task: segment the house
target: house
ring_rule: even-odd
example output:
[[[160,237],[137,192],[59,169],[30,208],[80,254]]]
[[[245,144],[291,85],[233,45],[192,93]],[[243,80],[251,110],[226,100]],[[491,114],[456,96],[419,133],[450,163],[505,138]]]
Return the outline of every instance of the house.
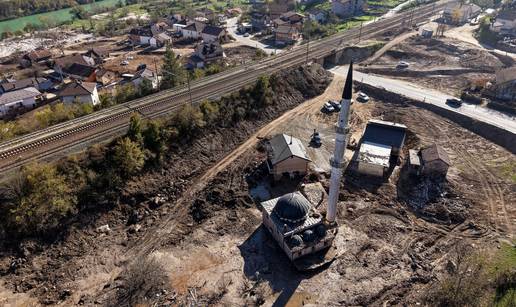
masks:
[[[307,154],[304,146],[298,138],[284,134],[278,134],[269,140],[268,145],[268,153],[267,166],[270,174],[272,174],[275,180],[279,180],[283,176],[287,176],[291,177],[296,176],[302,176],[306,174],[308,170],[308,166],[311,161]]]
[[[29,67],[36,63],[40,63],[51,59],[52,55],[50,51],[46,49],[38,49],[25,54],[21,59],[19,64],[23,67]]]
[[[134,45],[149,45],[149,42],[153,35],[152,31],[150,26],[145,26],[147,27],[134,28],[130,30],[129,35],[129,39],[133,44]]]
[[[506,10],[499,13],[491,27],[491,30],[500,34],[505,35],[516,35],[516,8],[511,10]]]
[[[477,5],[470,3],[466,4],[460,4],[450,5],[444,8],[442,17],[444,22],[450,24],[463,24],[467,22],[471,19],[477,17],[481,12],[481,8]]]
[[[513,101],[516,100],[516,67],[509,67],[496,71],[496,83],[494,87],[495,95],[498,99]]]
[[[64,69],[63,68],[63,73],[72,79],[78,80],[86,82],[95,82],[96,78],[96,73],[97,69],[93,66],[85,65],[77,63],[72,63],[72,64]]]
[[[224,28],[208,25],[207,26],[206,25],[201,33],[201,36],[203,40],[203,41],[208,43],[217,41],[218,43],[226,39],[227,33],[225,29]]]
[[[33,109],[36,105],[36,100],[41,94],[36,88],[32,87],[25,88],[0,94],[0,118],[5,117],[21,109]]]
[[[281,14],[279,18],[284,21],[285,21],[289,22],[293,24],[302,23],[305,17],[304,15],[293,11],[291,11]]]
[[[364,0],[331,0],[331,9],[332,13],[338,16],[338,17],[345,18],[356,15],[362,11],[364,6]]]
[[[158,86],[158,78],[157,74],[153,71],[145,67],[136,72],[132,78],[130,80],[135,87],[135,88],[139,88],[144,81],[145,80],[149,81],[152,86],[153,89],[156,89]]]
[[[301,38],[301,34],[304,16],[304,15],[298,13],[292,12],[288,12],[283,14],[278,18],[274,20],[275,32],[275,40],[277,44],[290,44],[295,42]]]
[[[84,55],[94,60],[95,64],[99,65],[105,62],[105,59],[109,57],[110,55],[109,51],[107,50],[102,49],[98,48],[92,48],[88,50]]]
[[[328,12],[324,10],[317,8],[312,8],[307,11],[309,20],[314,21],[320,23],[324,23],[327,21],[328,17]]]
[[[40,77],[33,78],[29,78],[16,81],[7,82],[0,84],[0,93],[2,93],[19,90],[25,88],[29,87],[33,87],[41,91],[45,91],[50,89],[53,85],[52,81],[48,79]]]
[[[222,60],[225,56],[222,46],[217,42],[204,42],[197,45],[196,49],[192,55],[189,59],[187,67],[191,69],[199,68],[203,68],[208,65],[215,62]]]
[[[268,4],[268,10],[270,18],[273,20],[280,17],[283,14],[289,11],[289,10],[293,10],[295,6],[295,1],[293,0],[273,0],[275,1],[270,1]]]
[[[117,76],[116,72],[102,68],[96,72],[96,82],[104,87],[110,85],[117,82]]]
[[[161,48],[169,44],[172,44],[172,38],[168,35],[165,33],[160,33],[158,34],[153,36],[149,41],[150,46],[154,48]]]
[[[100,103],[100,101],[97,89],[97,84],[92,82],[86,82],[76,81],[66,85],[64,89],[59,93],[60,100],[64,103],[86,103],[96,105]]]
[[[198,17],[202,17],[207,19],[208,20],[214,20],[215,14],[213,10],[206,8],[201,8],[196,11],[196,16]]]
[[[275,40],[276,44],[282,45],[287,44],[291,44],[295,42],[301,38],[301,33],[299,29],[296,25],[288,23],[278,25],[275,29]]]
[[[250,14],[251,20],[252,29],[256,31],[261,31],[265,29],[268,25],[269,22],[266,14],[261,12],[253,12]]]
[[[359,152],[355,159],[354,163],[358,172],[367,175],[382,177],[386,175],[391,166],[391,159],[399,156],[405,140],[407,127],[401,124],[379,120],[369,120],[360,142],[360,147]]]
[[[192,22],[185,27],[181,29],[181,33],[184,38],[197,39],[201,38],[201,34],[204,29],[205,26],[206,28],[206,23],[196,22]]]
[[[155,23],[150,26],[151,32],[152,35],[154,36],[164,32],[169,29],[169,25],[165,22],[159,22]]]
[[[85,55],[80,55],[76,54],[78,55],[63,56],[65,57],[58,58],[54,60],[54,70],[58,75],[63,76],[61,75],[66,75],[66,70],[67,70],[74,64],[79,64],[85,66],[95,66],[95,60]]]
[[[422,173],[429,176],[434,176],[445,177],[448,169],[451,164],[448,156],[445,150],[440,146],[436,144],[431,145],[431,146],[421,149],[420,154],[421,160],[423,167]]]

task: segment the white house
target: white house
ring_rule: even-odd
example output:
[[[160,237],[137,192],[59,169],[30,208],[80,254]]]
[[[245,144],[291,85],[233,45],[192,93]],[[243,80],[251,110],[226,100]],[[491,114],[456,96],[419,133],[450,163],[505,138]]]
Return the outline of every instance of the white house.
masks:
[[[28,87],[22,89],[8,92],[0,95],[0,118],[4,117],[9,113],[21,108],[34,108],[36,105],[36,98],[42,94],[34,87]]]
[[[195,51],[189,59],[188,64],[189,68],[203,68],[207,65],[218,61],[223,59],[225,56],[223,49],[219,42],[214,41],[209,43],[203,42],[196,47]]]
[[[194,22],[181,29],[182,36],[185,38],[197,39],[201,38],[201,34],[204,29],[205,25],[204,23],[198,22]]]
[[[203,30],[201,34],[203,41],[208,43],[218,41],[216,42],[220,42],[226,35],[226,31],[224,28],[208,25],[203,29]]]
[[[159,33],[161,34],[154,35],[149,41],[150,46],[154,48],[160,48],[165,46],[168,44],[172,43],[172,38],[168,35],[165,33]]]
[[[135,45],[149,45],[150,41],[150,40],[153,36],[152,32],[151,27],[147,26],[148,27],[134,28],[129,32],[129,38],[131,42]]]
[[[96,83],[90,82],[82,82],[78,81],[69,84],[59,93],[59,97],[62,102],[67,103],[73,103],[77,102],[82,103],[88,103],[94,105],[96,105],[100,103],[98,92],[96,87]]]
[[[331,9],[334,14],[342,18],[352,16],[356,14],[361,11],[362,11],[364,5],[364,1],[362,0],[331,0]]]
[[[131,77],[131,81],[136,88],[138,88],[144,80],[146,80],[150,81],[153,89],[156,89],[158,85],[158,78],[157,74],[153,71],[147,68],[143,68],[136,72],[132,78]]]

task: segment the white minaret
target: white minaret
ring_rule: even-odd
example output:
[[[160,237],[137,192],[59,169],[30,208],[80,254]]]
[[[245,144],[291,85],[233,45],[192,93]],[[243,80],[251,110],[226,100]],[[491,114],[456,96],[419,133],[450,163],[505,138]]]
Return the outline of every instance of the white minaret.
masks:
[[[335,222],[338,198],[342,173],[345,163],[344,153],[346,148],[347,135],[348,129],[348,120],[352,96],[352,78],[353,62],[351,62],[349,68],[345,85],[341,102],[341,108],[337,125],[336,126],[336,138],[334,156],[330,158],[331,172],[331,177],[329,194],[326,219],[330,224]]]

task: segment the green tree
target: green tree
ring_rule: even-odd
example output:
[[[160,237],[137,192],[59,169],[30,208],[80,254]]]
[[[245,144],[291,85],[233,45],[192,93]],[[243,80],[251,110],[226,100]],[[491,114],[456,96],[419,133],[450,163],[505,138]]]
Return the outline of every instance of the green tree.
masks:
[[[81,6],[80,5],[76,5],[75,7],[74,5],[70,11],[70,13],[76,17],[78,19],[86,19],[88,16],[88,12]]]
[[[175,54],[167,44],[166,51],[164,57],[164,62],[162,66],[162,75],[161,87],[165,89],[172,88],[179,85],[184,83],[186,79],[186,71]]]
[[[137,142],[133,142],[129,137],[125,137],[120,139],[119,139],[114,148],[113,160],[116,166],[116,168],[121,175],[121,176],[126,178],[136,173],[142,169],[144,165],[145,161],[145,157],[143,152],[140,146]]]
[[[133,113],[130,119],[129,128],[126,134],[126,136],[134,142],[136,142],[141,145],[143,140],[142,135],[142,123],[141,116],[137,113]]]
[[[212,102],[205,100],[207,101],[203,101],[200,105],[200,109],[203,114],[203,118],[206,123],[210,125],[211,125],[215,124],[218,119],[220,114],[219,106],[216,102]]]
[[[7,197],[11,207],[8,218],[11,225],[18,232],[25,234],[35,234],[44,235],[50,230],[57,228],[61,219],[76,210],[77,200],[73,190],[66,181],[64,176],[59,174],[54,166],[47,164],[33,164],[24,167],[20,175],[14,186],[6,187],[2,189],[4,195],[6,195],[5,191],[18,191],[15,193],[10,193],[12,197]]]
[[[171,122],[176,127],[178,131],[180,136],[187,137],[191,136],[197,130],[204,127],[206,123],[205,123],[203,118],[203,114],[198,108],[191,105],[185,105],[173,116]]]
[[[255,102],[258,107],[264,107],[270,105],[272,102],[272,91],[270,87],[269,77],[267,76],[261,76],[256,83],[252,91],[252,97],[254,97]]]
[[[145,148],[157,155],[155,156],[159,159],[161,158],[166,149],[166,141],[168,137],[167,133],[167,129],[165,129],[161,123],[155,120],[152,120],[147,123],[145,130],[143,132],[143,137]]]
[[[144,77],[139,87],[139,92],[141,96],[146,96],[154,92],[153,86],[151,81],[145,78]]]

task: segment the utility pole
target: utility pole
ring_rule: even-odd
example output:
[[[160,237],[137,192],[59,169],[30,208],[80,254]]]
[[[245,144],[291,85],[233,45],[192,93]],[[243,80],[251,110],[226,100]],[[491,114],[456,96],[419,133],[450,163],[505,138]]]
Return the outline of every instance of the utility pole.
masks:
[[[307,34],[308,38],[307,43],[306,55],[306,59],[305,64],[308,65],[309,57],[309,51],[310,39],[310,35],[311,21],[308,21],[308,29]]]
[[[190,83],[190,74],[191,73],[187,72],[187,84],[189,95],[190,104],[193,105],[192,98],[191,88]],[[172,75],[177,76],[177,74],[175,74],[169,71],[161,69],[163,73],[167,73]]]
[[[156,74],[157,88],[159,92],[160,89],[160,85],[159,74],[157,65],[156,58],[153,58],[154,65],[155,67]]]

